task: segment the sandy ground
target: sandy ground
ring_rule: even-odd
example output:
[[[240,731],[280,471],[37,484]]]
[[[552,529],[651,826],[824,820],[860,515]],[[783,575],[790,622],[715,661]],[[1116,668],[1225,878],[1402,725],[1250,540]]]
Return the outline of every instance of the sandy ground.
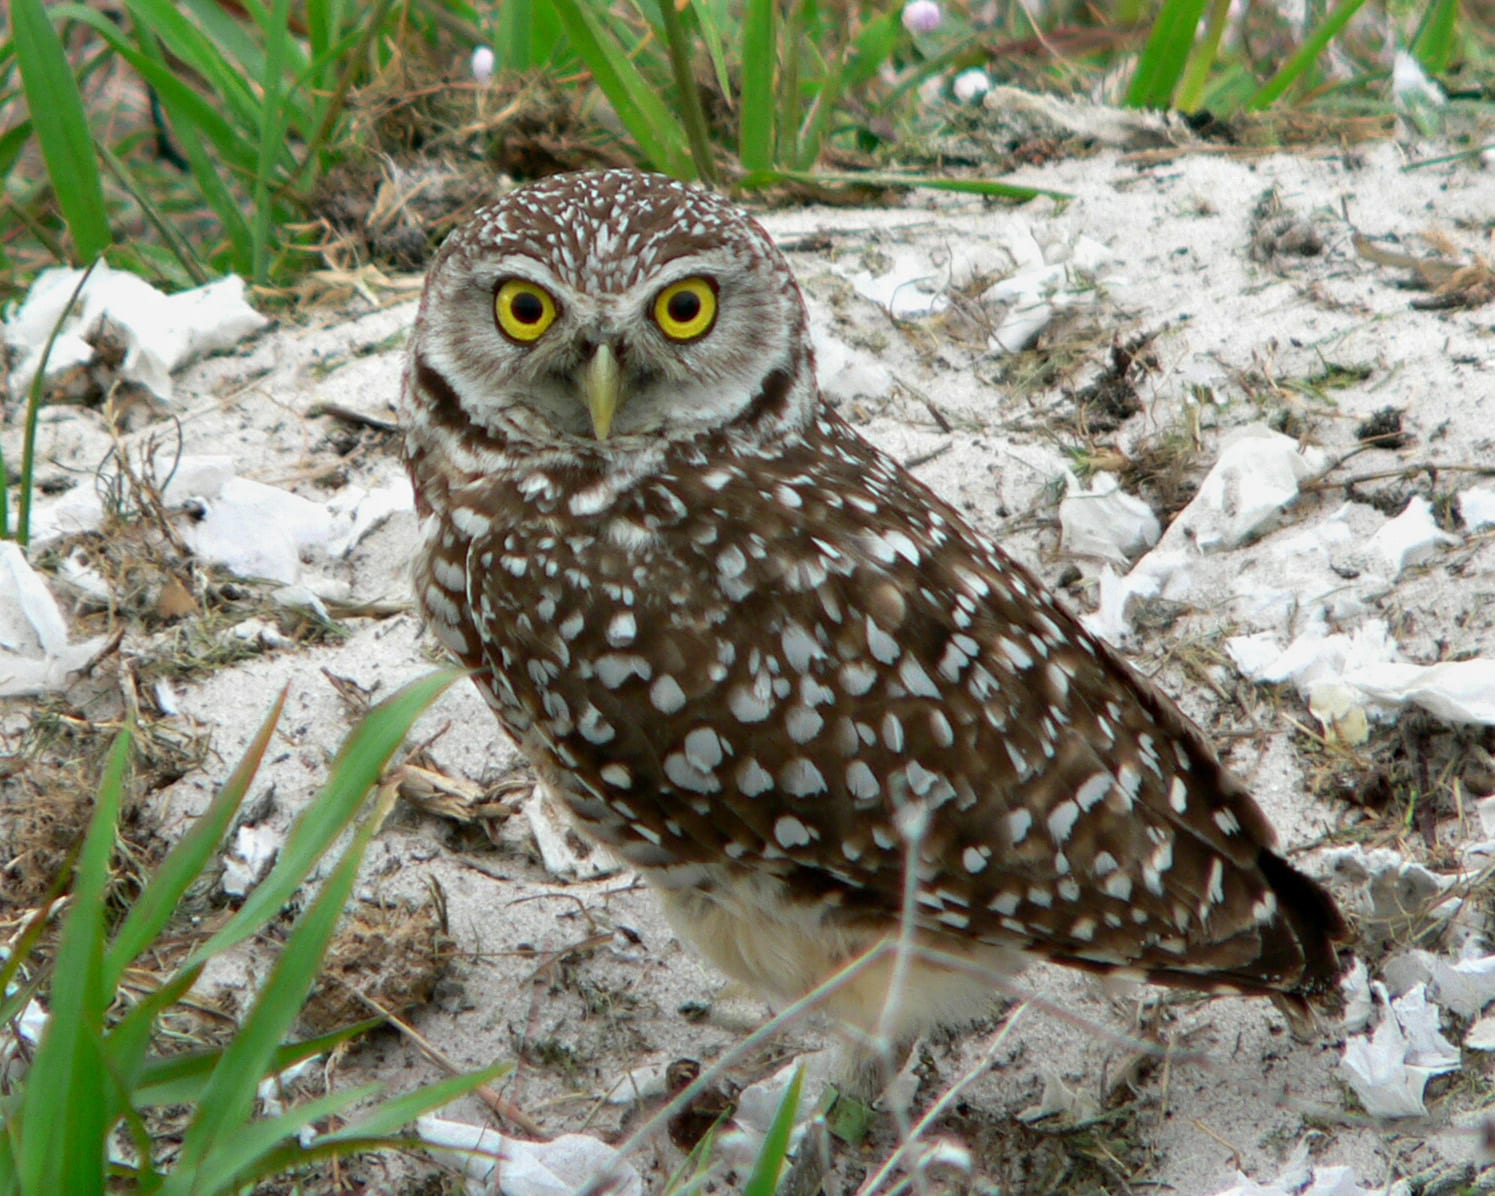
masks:
[[[1222,648],[1223,635],[1265,630],[1289,639],[1312,612],[1243,602],[1241,580],[1292,592],[1273,547],[1335,519],[1349,526],[1352,555],[1415,493],[1449,507],[1453,494],[1490,479],[1457,468],[1495,463],[1495,308],[1418,310],[1406,273],[1356,254],[1355,231],[1394,252],[1431,253],[1419,236],[1437,234],[1457,261],[1488,250],[1495,181],[1460,163],[1413,170],[1394,144],[1346,150],[1256,158],[1204,154],[1135,162],[1112,153],[1027,170],[1018,180],[1073,195],[1014,207],[927,193],[887,209],[770,211],[762,222],[785,247],[809,299],[826,389],[859,426],[1084,611],[1094,610],[1104,560],[1066,552],[1055,511],[1066,469],[1183,446],[1182,460],[1141,492],[1167,524],[1235,428],[1266,421],[1339,460],[1357,448],[1357,427],[1387,406],[1402,412],[1404,444],[1355,452],[1254,541],[1200,558],[1189,597],[1135,629],[1125,646],[1217,738],[1295,852],[1331,841],[1388,844],[1427,857],[1427,843],[1398,826],[1402,811],[1360,810],[1333,793],[1310,797],[1313,719],[1297,691],[1246,685]],[[938,1131],[973,1148],[977,1178],[1006,1192],[1142,1188],[1196,1195],[1229,1186],[1238,1169],[1266,1182],[1305,1138],[1317,1164],[1345,1164],[1371,1186],[1473,1154],[1466,1117],[1490,1099],[1491,1057],[1467,1054],[1463,1072],[1432,1090],[1430,1121],[1378,1124],[1362,1116],[1335,1073],[1343,1035],[1296,1043],[1267,1002],[1167,1000],[1152,992],[1106,992],[1091,980],[1044,966],[1024,974],[1020,986],[1063,1013],[1029,1012]],[[502,1091],[552,1133],[579,1129],[611,1139],[637,1113],[603,1097],[623,1080],[684,1057],[710,1062],[768,1016],[767,1008],[729,989],[672,936],[649,895],[626,873],[571,879],[547,874],[522,814],[492,827],[493,842],[428,814],[401,807],[372,846],[361,887],[369,898],[422,900],[439,883],[458,953],[434,1000],[412,1016],[418,1030],[459,1066],[518,1060]],[[236,473],[324,501],[349,484],[375,490],[402,477],[392,437],[367,436],[350,453],[344,423],[311,410],[327,403],[392,420],[413,301],[309,326],[280,328],[177,375],[175,405],[187,454],[231,454]],[[410,610],[381,617],[343,617],[341,642],[276,647],[176,688],[177,722],[212,736],[206,765],[152,798],[168,829],[203,807],[284,685],[288,709],[256,786],[255,821],[280,829],[313,797],[351,716],[329,677],[345,678],[377,697],[434,666],[433,646]],[[1495,657],[1495,536],[1458,530],[1398,576],[1345,570],[1337,630],[1385,618],[1406,660]],[[406,602],[415,524],[409,509],[394,512],[342,560],[307,554],[302,581],[351,600]],[[467,685],[454,687],[419,725],[434,764],[451,775],[492,784],[517,763]],[[1002,353],[989,335],[1011,317],[986,286],[1047,265],[1063,297],[1044,332],[1047,355]],[[1147,338],[1130,376],[1140,408],[1110,429],[1074,396],[1106,364],[1111,344]],[[96,468],[104,438],[97,413],[71,410],[43,424],[48,475]],[[340,1062],[338,1083],[375,1076],[405,1088],[439,1073],[392,1033]],[[933,1098],[983,1055],[996,1022],[923,1047],[921,1102]],[[1121,1112],[1075,1131],[1016,1119],[1062,1086]],[[1285,216],[1317,234],[1316,254],[1254,234],[1268,193]],[[1144,1032],[1207,1057],[1204,1065],[1135,1060],[1114,1032]],[[653,1189],[680,1159],[659,1135],[633,1161]],[[822,1047],[822,1029],[807,1023],[781,1035],[772,1059]],[[263,962],[219,969],[221,984],[245,984]],[[467,1100],[447,1114],[482,1123],[487,1110]],[[118,699],[106,686],[85,701],[100,716]],[[373,1183],[394,1185],[410,1164],[392,1160]],[[772,1070],[761,1058],[736,1078]],[[150,647],[127,636],[126,655]]]

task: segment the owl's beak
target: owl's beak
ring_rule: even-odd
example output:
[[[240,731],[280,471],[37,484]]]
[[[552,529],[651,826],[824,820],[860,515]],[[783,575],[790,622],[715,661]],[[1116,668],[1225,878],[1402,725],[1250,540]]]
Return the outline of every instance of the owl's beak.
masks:
[[[588,410],[595,436],[599,442],[608,439],[615,414],[622,398],[621,372],[618,360],[611,346],[604,342],[600,344],[585,365],[582,380],[582,398]]]

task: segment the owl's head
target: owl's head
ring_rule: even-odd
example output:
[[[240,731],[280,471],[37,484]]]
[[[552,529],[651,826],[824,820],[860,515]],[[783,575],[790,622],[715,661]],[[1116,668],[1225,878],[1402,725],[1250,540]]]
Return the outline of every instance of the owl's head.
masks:
[[[614,451],[688,437],[740,423],[796,428],[811,417],[815,396],[805,308],[787,264],[761,227],[723,198],[662,176],[618,170],[560,175],[516,190],[478,212],[445,242],[429,273],[412,344],[412,368],[436,371],[466,420],[515,444],[543,448],[607,444]]]

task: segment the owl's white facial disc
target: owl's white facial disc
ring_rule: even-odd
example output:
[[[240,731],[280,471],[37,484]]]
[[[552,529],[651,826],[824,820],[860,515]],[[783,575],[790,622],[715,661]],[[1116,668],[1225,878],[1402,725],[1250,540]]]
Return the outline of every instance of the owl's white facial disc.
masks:
[[[716,195],[658,176],[611,170],[557,177],[518,190],[479,212],[449,239],[430,272],[412,349],[412,368],[428,367],[445,378],[464,418],[517,447],[540,449],[595,446],[603,437],[587,401],[588,368],[604,345],[617,361],[617,405],[605,434],[612,452],[648,449],[736,424],[752,438],[772,438],[803,426],[812,416],[815,393],[804,306],[787,265],[762,228]],[[682,311],[715,309],[702,332],[671,321],[661,305],[679,284],[697,290]],[[494,312],[506,283],[525,291],[521,313],[535,322],[506,329]],[[432,309],[445,313],[441,322],[425,318]],[[691,335],[671,336],[683,326]]]

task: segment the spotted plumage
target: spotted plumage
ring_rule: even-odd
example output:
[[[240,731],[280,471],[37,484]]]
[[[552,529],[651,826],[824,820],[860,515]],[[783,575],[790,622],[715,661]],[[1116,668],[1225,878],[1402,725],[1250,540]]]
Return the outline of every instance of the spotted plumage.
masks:
[[[1086,631],[1035,578],[895,462],[863,440],[817,393],[805,308],[787,265],[761,228],[721,198],[662,178],[623,171],[562,176],[518,190],[481,211],[447,241],[429,275],[405,375],[406,454],[424,527],[415,592],[438,639],[469,668],[500,721],[585,832],[613,848],[660,892],[677,927],[723,968],[775,998],[796,998],[896,929],[910,891],[919,944],[1007,974],[1032,957],[1203,989],[1272,994],[1295,1005],[1334,986],[1344,926],[1329,896],[1273,852],[1274,834],[1257,806],[1176,707]],[[916,968],[928,997],[908,1002],[900,1030],[975,1013],[990,985],[958,967]],[[872,970],[828,1000],[829,1011],[869,1029],[879,1023],[888,970]]]

